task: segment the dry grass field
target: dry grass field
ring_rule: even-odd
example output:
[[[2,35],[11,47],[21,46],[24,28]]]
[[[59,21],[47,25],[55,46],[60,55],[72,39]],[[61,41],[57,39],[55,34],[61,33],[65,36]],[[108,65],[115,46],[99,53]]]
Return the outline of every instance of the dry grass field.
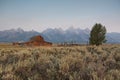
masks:
[[[82,46],[62,47],[24,47],[14,46],[7,44],[8,45],[2,44],[0,46],[0,80],[120,80],[120,45],[106,45],[95,47],[97,46]]]

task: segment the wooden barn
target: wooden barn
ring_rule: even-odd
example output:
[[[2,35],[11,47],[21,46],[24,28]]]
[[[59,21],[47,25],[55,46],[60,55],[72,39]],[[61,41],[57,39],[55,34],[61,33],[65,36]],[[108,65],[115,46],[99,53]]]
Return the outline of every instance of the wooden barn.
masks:
[[[39,35],[37,36],[35,36],[31,38],[30,39],[28,42],[20,42],[22,43],[17,42],[13,43],[13,45],[17,45],[26,46],[52,46],[52,43],[50,42],[45,41],[43,37]]]

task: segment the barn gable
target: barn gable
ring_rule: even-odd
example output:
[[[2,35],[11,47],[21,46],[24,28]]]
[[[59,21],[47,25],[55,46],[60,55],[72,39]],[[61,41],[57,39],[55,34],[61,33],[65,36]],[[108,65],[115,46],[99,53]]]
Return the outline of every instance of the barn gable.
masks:
[[[21,45],[32,46],[52,46],[52,43],[45,41],[43,37],[39,35],[38,36],[34,36],[31,38],[30,39],[28,42],[20,43],[13,43],[13,45],[20,45],[23,44]]]

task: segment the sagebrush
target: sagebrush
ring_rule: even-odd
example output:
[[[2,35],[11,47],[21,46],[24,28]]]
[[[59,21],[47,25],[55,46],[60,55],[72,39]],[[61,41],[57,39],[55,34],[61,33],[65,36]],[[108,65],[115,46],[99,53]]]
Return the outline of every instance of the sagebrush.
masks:
[[[95,46],[83,46],[63,47],[24,47],[20,48],[14,47],[8,48],[6,47],[0,48],[0,80],[120,80],[120,45],[105,45],[97,47]]]

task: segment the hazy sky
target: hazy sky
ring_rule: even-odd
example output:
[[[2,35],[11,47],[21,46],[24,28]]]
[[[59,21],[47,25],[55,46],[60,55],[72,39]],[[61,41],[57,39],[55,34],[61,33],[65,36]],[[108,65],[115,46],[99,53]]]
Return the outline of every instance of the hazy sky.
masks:
[[[31,30],[33,29],[40,32],[41,31],[45,30],[47,28],[53,28],[57,27],[58,28],[60,27],[64,29],[68,29],[67,28],[72,26],[76,28],[83,28],[81,29],[90,28],[96,23],[100,23],[106,26],[108,32],[120,32],[120,0],[0,0],[0,31],[3,30],[8,29],[21,27],[22,28],[25,30]]]

